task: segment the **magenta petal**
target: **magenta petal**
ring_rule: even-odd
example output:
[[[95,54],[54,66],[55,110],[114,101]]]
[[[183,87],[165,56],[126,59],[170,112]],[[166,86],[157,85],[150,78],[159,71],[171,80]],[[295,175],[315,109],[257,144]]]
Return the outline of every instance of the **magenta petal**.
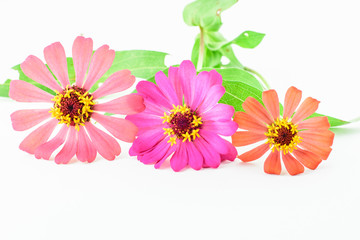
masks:
[[[195,146],[202,155],[204,159],[204,167],[209,167],[216,168],[220,165],[221,161],[221,159],[219,153],[216,152],[211,145],[207,143],[204,139],[200,138],[199,138],[193,142]]]
[[[53,90],[60,92],[62,91],[62,89],[58,83],[56,81],[44,63],[38,58],[36,56],[30,55],[20,66],[25,75],[35,81]]]
[[[111,66],[115,57],[115,52],[114,50],[110,50],[108,45],[103,45],[103,46],[96,50],[93,56],[92,56],[88,74],[87,77],[83,86],[84,89],[91,89],[91,88],[95,82],[103,76]]]
[[[166,154],[167,154],[171,144],[167,143],[166,139],[164,139],[161,141],[155,146],[151,149],[150,149],[142,155],[140,155],[139,154],[138,159],[145,164],[151,164],[156,163],[162,160]]]
[[[157,127],[161,128],[163,120],[163,119],[160,118],[160,116],[151,114],[145,110],[146,111],[137,114],[131,115],[126,116],[125,120],[126,119],[130,121],[140,128],[147,127]]]
[[[179,74],[185,100],[186,103],[190,104],[192,101],[193,91],[195,91],[195,88],[193,87],[195,78],[196,78],[196,71],[195,67],[191,61],[186,60],[181,63],[179,69]]]
[[[10,82],[10,87],[9,94],[10,98],[20,102],[52,102],[51,100],[54,96],[27,82],[19,80],[14,80]]]
[[[78,135],[77,150],[76,154],[79,161],[85,162],[89,162],[90,163],[94,161],[96,157],[97,153],[96,149],[93,143],[88,136],[86,132],[84,127],[81,126],[79,129]]]
[[[156,83],[161,90],[164,95],[170,100],[170,102],[176,105],[182,105],[182,102],[179,101],[179,99],[171,82],[163,72],[159,71],[155,76]]]
[[[69,127],[67,127],[64,123],[63,125],[58,133],[54,138],[49,141],[42,144],[38,147],[35,150],[35,157],[38,159],[42,158],[43,159],[49,160],[53,152],[64,143],[68,133]]]
[[[120,155],[121,149],[119,143],[112,137],[101,130],[95,127],[92,123],[88,122],[84,125],[91,139],[95,146],[98,153],[106,159],[109,160],[114,160],[116,156]]]
[[[197,75],[194,81],[193,86],[194,91],[191,93],[193,94],[191,98],[193,102],[189,103],[192,109],[197,109],[199,105],[203,102],[205,98],[208,93],[211,86],[210,77],[210,73],[205,71],[201,72]]]
[[[225,142],[228,142],[216,134],[212,132],[201,129],[200,133],[199,131],[201,137],[210,145],[212,149],[221,154],[226,154],[228,151],[228,147]]]
[[[226,141],[225,140],[225,144],[227,145],[227,153],[225,154],[221,154],[221,160],[227,160],[234,161],[234,159],[235,159],[237,155],[237,151],[236,149],[230,142]]]
[[[182,103],[183,97],[183,90],[182,90],[180,78],[179,73],[179,68],[177,67],[169,67],[168,74],[169,81],[172,83],[172,87],[173,86],[177,96],[178,100],[178,102]]]
[[[77,152],[77,148],[78,144],[77,145],[78,139],[78,134],[77,130],[73,127],[69,127],[69,131],[68,136],[64,145],[60,152],[55,156],[55,163],[60,164],[67,164]]]
[[[85,76],[89,66],[91,57],[93,52],[93,42],[91,38],[85,38],[81,36],[78,36],[75,40],[73,44],[72,51],[73,60],[75,73],[76,75],[76,85],[78,86],[82,86],[85,78]]]
[[[214,132],[221,135],[226,136],[231,136],[235,133],[238,128],[238,126],[236,122],[232,121],[207,121],[203,123],[202,128],[204,130]]]
[[[157,169],[159,169],[166,159],[174,152],[175,146],[167,148],[167,150],[163,157],[155,163],[154,167]]]
[[[179,142],[179,147],[178,145],[177,149],[170,160],[170,164],[172,169],[177,172],[183,169],[188,163],[188,156],[186,148],[186,146],[183,142]]]
[[[116,72],[109,77],[94,93],[92,93],[94,99],[96,99],[104,96],[123,91],[127,89],[133,85],[135,81],[135,77],[133,76],[129,70],[122,70],[117,72]]]
[[[222,85],[222,78],[221,74],[220,74],[215,70],[214,69],[209,72],[210,74],[210,80],[211,86],[216,85]]]
[[[218,121],[231,120],[231,119],[234,114],[234,107],[229,105],[225,104],[218,103],[212,108],[208,111],[204,113],[201,114],[202,120],[205,121],[205,120]]]
[[[202,155],[194,145],[193,142],[186,142],[184,143],[187,150],[188,156],[188,162],[191,168],[192,168],[195,170],[199,170],[202,168],[204,161],[203,157]]]
[[[36,148],[42,144],[47,141],[53,131],[58,124],[58,120],[53,118],[53,119],[47,122],[29,134],[21,143],[19,147],[22,150],[27,152],[31,154],[34,154]]]
[[[44,56],[47,63],[49,67],[53,73],[60,82],[64,88],[68,85],[70,84],[68,74],[67,63],[65,51],[63,47],[60,42],[56,42],[44,48]]]
[[[225,89],[223,86],[219,85],[213,85],[209,90],[203,102],[199,107],[199,112],[205,112],[215,106],[224,94],[225,93]]]
[[[135,124],[128,120],[123,119],[110,116],[106,116],[101,114],[96,113],[92,113],[92,118],[98,122],[107,130],[114,136],[119,139],[126,142],[133,142],[137,133],[138,129]]]
[[[105,103],[98,104],[94,105],[94,110],[96,111],[107,112],[116,114],[127,115],[139,113],[145,109],[145,105],[143,103],[143,99],[140,95],[134,94],[130,94],[132,95],[126,95]]]
[[[49,113],[49,109],[28,109],[24,110],[19,110],[11,114],[11,119],[14,130],[18,131],[22,131],[26,130],[51,117],[51,114]]]
[[[157,105],[166,107],[168,109],[172,109],[172,105],[170,104],[169,100],[155,84],[151,82],[145,81],[141,81],[137,84],[136,88],[138,92],[138,93],[142,95],[146,101],[149,101]]]
[[[135,156],[139,154],[142,154],[150,149],[155,147],[161,141],[164,139],[165,135],[163,134],[164,132],[162,128],[155,128],[144,132],[135,139],[129,151],[130,156]]]

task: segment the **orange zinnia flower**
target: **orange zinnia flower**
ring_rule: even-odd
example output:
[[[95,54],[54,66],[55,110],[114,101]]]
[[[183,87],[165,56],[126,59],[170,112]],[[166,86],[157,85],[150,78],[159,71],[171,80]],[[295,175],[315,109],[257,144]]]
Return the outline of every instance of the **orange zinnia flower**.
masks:
[[[245,130],[236,132],[232,137],[233,146],[243,146],[255,143],[266,139],[266,141],[253,149],[238,156],[238,158],[245,162],[253,161],[261,157],[271,149],[271,152],[265,161],[264,166],[264,172],[271,174],[281,174],[281,168],[280,155],[287,170],[291,175],[295,175],[304,172],[304,166],[310,169],[316,169],[322,160],[326,160],[331,152],[331,147],[333,143],[334,133],[329,130],[330,125],[328,121],[327,117],[315,117],[306,119],[317,110],[319,101],[310,97],[306,98],[297,110],[296,110],[301,100],[302,92],[294,87],[290,87],[285,95],[284,113],[282,117],[280,116],[278,95],[275,90],[264,91],[262,97],[265,107],[254,98],[248,97],[242,105],[245,112],[235,112],[234,121],[238,123],[239,128]]]

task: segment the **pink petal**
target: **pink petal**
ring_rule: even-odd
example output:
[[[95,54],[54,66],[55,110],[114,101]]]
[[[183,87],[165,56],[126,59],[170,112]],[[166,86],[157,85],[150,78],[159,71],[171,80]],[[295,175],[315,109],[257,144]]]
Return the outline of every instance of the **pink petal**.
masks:
[[[279,107],[279,99],[277,94],[275,90],[269,90],[263,92],[262,97],[264,104],[266,108],[270,113],[272,116],[274,122],[280,116]]]
[[[116,72],[113,74],[92,94],[94,98],[95,99],[108,95],[126,90],[127,89],[133,85],[135,81],[135,77],[133,76],[129,70],[123,70]]]
[[[114,160],[116,156],[120,155],[121,149],[119,143],[112,137],[101,130],[95,127],[92,123],[88,122],[86,124],[85,122],[85,127],[98,153],[103,157],[108,160]]]
[[[38,159],[42,158],[43,159],[49,160],[53,152],[64,143],[68,133],[69,127],[66,126],[68,125],[63,124],[63,125],[58,133],[54,138],[49,141],[42,144],[38,147],[35,150],[35,157]]]
[[[275,174],[280,175],[281,171],[280,153],[277,151],[273,151],[275,152],[271,152],[265,161],[264,166],[264,172],[270,174]]]
[[[230,120],[234,114],[234,107],[229,105],[225,104],[218,103],[212,108],[208,111],[204,113],[200,114],[204,122],[206,120],[219,121]]]
[[[170,160],[170,164],[172,169],[176,172],[177,172],[183,169],[188,163],[188,156],[186,146],[183,142],[179,142],[179,145],[177,149]]]
[[[169,156],[166,154],[170,154],[169,150],[170,146],[166,139],[164,139],[161,141],[156,145],[143,154],[139,155],[138,158],[142,163],[147,164],[152,164],[160,162],[162,163],[163,158]],[[174,149],[179,146],[175,145],[173,146],[173,150]],[[161,165],[162,164],[157,164],[157,167],[160,167]]]
[[[234,161],[237,155],[237,151],[236,149],[230,142],[226,141],[225,142],[226,146],[227,144],[227,149],[228,149],[226,154],[220,154],[221,158],[221,160],[227,160]]]
[[[191,168],[192,168],[195,170],[199,170],[202,168],[204,160],[202,155],[194,145],[192,142],[186,142],[182,144],[184,144],[188,154],[188,162]]]
[[[306,129],[316,130],[316,129],[320,130],[321,129],[326,129],[330,128],[330,125],[327,117],[323,116],[325,117],[315,117],[302,121],[298,124],[298,128],[299,130]]]
[[[222,78],[221,74],[220,74],[215,70],[214,69],[209,72],[210,76],[210,83],[212,86],[215,85],[222,85]]]
[[[299,104],[301,100],[302,96],[302,92],[293,86],[288,89],[286,94],[285,97],[284,108],[284,112],[283,117],[286,118],[290,118]]]
[[[259,103],[256,99],[252,97],[248,97],[242,105],[242,106],[247,114],[261,122],[261,123],[270,124],[273,122],[269,114],[261,103]]]
[[[55,163],[60,164],[67,164],[72,158],[76,154],[78,145],[78,131],[73,127],[69,127],[69,131],[68,136],[64,145],[60,152],[55,156]]]
[[[141,81],[137,84],[136,88],[138,92],[138,93],[142,95],[146,101],[149,101],[159,106],[163,106],[167,108],[168,109],[173,109],[172,105],[169,100],[155,84],[151,82],[145,81]]]
[[[207,143],[204,139],[200,138],[199,138],[194,141],[194,145],[202,155],[204,160],[204,162],[203,166],[205,167],[209,167],[216,168],[220,165],[221,161],[220,155],[213,149],[211,145]]]
[[[73,60],[76,77],[76,85],[78,86],[82,86],[85,78],[85,76],[89,66],[91,57],[93,52],[93,42],[91,38],[85,38],[81,36],[78,36],[75,40],[73,44],[72,51]]]
[[[62,91],[62,89],[58,83],[56,81],[44,63],[38,58],[36,56],[30,55],[20,66],[25,75],[31,79],[53,90],[60,92]]]
[[[130,121],[140,128],[152,127],[156,127],[161,128],[163,120],[158,115],[154,115],[147,113],[146,114],[146,109],[145,111],[137,114],[131,115],[126,116],[125,120],[126,119]]]
[[[209,131],[225,136],[230,136],[234,134],[238,128],[238,126],[236,122],[232,121],[207,121],[205,122],[204,122],[202,126],[201,126],[203,130]]]
[[[232,142],[235,147],[244,146],[255,143],[262,140],[266,139],[266,137],[264,133],[262,134],[250,131],[237,131],[232,137]]]
[[[145,108],[143,97],[139,95],[135,94],[130,94],[132,95],[126,95],[105,103],[98,104],[94,105],[94,110],[96,111],[107,112],[117,114],[126,115],[135,114],[143,111]]]
[[[310,141],[310,142],[306,139],[303,140],[303,141],[299,143],[299,146],[321,157],[321,159],[326,160],[329,156],[332,150],[330,146],[325,146],[314,144]]]
[[[93,143],[90,139],[88,135],[85,130],[85,128],[81,126],[78,133],[77,151],[76,153],[78,160],[84,162],[88,162],[90,163],[94,161],[96,157],[97,153],[96,149]]]
[[[103,45],[103,46],[97,49],[91,59],[89,70],[87,77],[83,86],[84,89],[91,89],[91,88],[95,82],[101,78],[107,71],[111,66],[115,57],[115,51],[113,50],[109,50],[109,46],[107,45]]]
[[[194,81],[192,90],[192,97],[191,95],[192,102],[189,103],[189,104],[193,110],[197,109],[200,104],[202,104],[205,99],[207,94],[208,94],[210,87],[211,87],[210,74],[209,72],[203,71],[204,72],[200,72],[198,76],[192,81]]]
[[[215,106],[224,94],[225,93],[225,89],[223,86],[219,85],[213,85],[209,90],[205,98],[199,107],[199,109],[198,107],[200,113],[203,113],[209,110]]]
[[[165,135],[164,134],[163,135],[164,131],[162,128],[155,128],[144,132],[136,138],[131,147],[129,151],[130,156],[135,156],[141,154],[142,154],[150,149],[154,148],[157,145],[164,139]]]
[[[315,99],[309,97],[304,100],[304,101],[300,106],[294,115],[292,119],[292,121],[295,125],[296,124],[300,121],[308,117],[316,111],[320,102]]]
[[[331,146],[333,143],[334,138],[335,134],[331,131],[326,129],[324,130],[319,131],[315,130],[313,131],[309,130],[305,131],[301,131],[297,134],[301,137],[306,141],[312,144],[324,146]]]
[[[107,130],[114,136],[119,139],[126,142],[133,142],[137,133],[138,129],[135,124],[128,120],[123,119],[110,116],[108,116],[96,113],[92,113],[92,118],[98,122]]]
[[[180,65],[179,69],[179,73],[181,85],[186,103],[191,103],[193,94],[192,91],[195,91],[194,86],[193,88],[194,82],[195,77],[196,79],[196,71],[195,67],[191,61],[185,60]]]
[[[179,73],[179,68],[177,67],[170,67],[168,72],[168,76],[169,80],[172,84],[176,93],[178,100],[179,103],[182,103],[183,99],[183,90],[182,90],[180,78]]]
[[[34,154],[36,148],[42,144],[47,141],[53,131],[58,124],[58,120],[53,118],[29,134],[21,143],[19,147],[22,150],[27,152],[31,154]]]
[[[52,102],[51,100],[54,96],[27,82],[19,80],[12,80],[10,83],[10,87],[9,94],[10,98],[20,102]]]
[[[222,138],[216,134],[212,132],[201,129],[200,133],[200,137],[205,139],[204,140],[212,147],[212,149],[221,154],[227,154],[228,152],[228,147],[226,144],[227,141]]]
[[[297,160],[302,163],[302,164],[308,168],[313,170],[317,168],[318,166],[322,161],[322,159],[317,155],[311,152],[301,149],[297,148],[299,149],[293,151],[293,153]]]
[[[180,102],[178,97],[173,86],[171,82],[167,77],[162,71],[159,71],[155,76],[156,83],[164,95],[169,101],[177,106],[178,105],[182,105],[182,101]]]
[[[51,114],[49,113],[49,109],[28,109],[24,110],[19,110],[11,114],[11,119],[14,130],[18,131],[22,131],[26,130],[51,117]]]
[[[62,85],[64,89],[69,83],[70,85],[68,74],[67,63],[65,51],[61,43],[57,42],[47,46],[44,50],[44,56],[47,63],[49,67],[53,73]]]
[[[300,163],[290,154],[283,154],[282,152],[282,157],[285,167],[291,176],[292,175],[296,175],[304,172],[304,166]]]
[[[154,167],[157,169],[159,169],[166,159],[168,159],[169,156],[174,152],[175,148],[175,146],[167,148],[166,147],[167,150],[163,157],[155,163]]]
[[[247,162],[259,159],[261,157],[270,149],[269,144],[265,143],[249,151],[244,153],[237,157],[244,162]]]
[[[266,133],[268,130],[265,124],[262,123],[252,117],[248,114],[244,112],[235,112],[234,121],[238,124],[238,128],[255,132],[260,133]]]

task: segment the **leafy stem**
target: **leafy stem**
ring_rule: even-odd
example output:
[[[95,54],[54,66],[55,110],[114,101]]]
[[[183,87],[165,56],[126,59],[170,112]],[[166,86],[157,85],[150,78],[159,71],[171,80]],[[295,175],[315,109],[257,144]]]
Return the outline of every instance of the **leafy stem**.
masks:
[[[199,56],[197,66],[197,70],[198,70],[202,69],[203,65],[204,55],[204,31],[202,27],[200,25],[199,29],[200,27],[200,41],[199,52]]]
[[[244,71],[245,70],[249,72],[254,74],[261,80],[265,87],[265,90],[267,90],[271,89],[270,85],[268,83],[262,75],[256,71],[250,68],[246,67],[244,67]]]

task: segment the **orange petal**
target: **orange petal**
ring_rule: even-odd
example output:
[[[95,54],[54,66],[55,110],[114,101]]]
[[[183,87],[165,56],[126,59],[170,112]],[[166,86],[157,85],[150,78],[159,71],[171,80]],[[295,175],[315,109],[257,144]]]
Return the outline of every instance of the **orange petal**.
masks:
[[[255,143],[262,140],[266,139],[266,138],[265,134],[261,134],[249,131],[238,131],[240,132],[236,132],[232,137],[232,142],[234,146],[243,146]]]
[[[297,160],[303,164],[306,167],[313,170],[317,168],[320,163],[322,162],[322,159],[317,155],[311,152],[302,149],[298,149],[293,152],[293,153]]]
[[[273,151],[275,152],[271,152],[265,161],[264,166],[264,172],[265,172],[269,174],[275,174],[280,175],[281,172],[281,168],[280,155],[279,151]]]
[[[330,128],[330,125],[327,117],[323,116],[324,117],[315,117],[302,121],[298,124],[298,128],[299,130],[304,129],[326,129]]]
[[[307,142],[304,138],[304,141],[300,143],[299,142],[299,146],[319,156],[321,159],[326,160],[329,156],[332,150],[329,146],[322,146]]]
[[[234,121],[239,125],[237,126],[241,129],[248,130],[256,132],[263,133],[267,132],[267,127],[263,124],[248,114],[244,112],[235,112]]]
[[[313,98],[309,97],[304,100],[304,101],[300,106],[294,115],[292,119],[292,122],[295,124],[304,119],[308,117],[316,111],[320,102]]]
[[[246,113],[247,113],[256,119],[263,123],[270,124],[272,123],[272,120],[269,114],[266,110],[262,104],[252,97],[248,97],[242,105],[242,106]]]
[[[262,98],[265,106],[272,116],[273,117],[273,121],[277,119],[278,118],[280,113],[279,110],[279,99],[276,91],[274,90],[267,90],[269,91],[264,91],[262,95]]]
[[[301,137],[306,141],[309,143],[316,145],[327,146],[332,146],[335,134],[331,131],[330,130],[314,131],[308,130],[306,131],[301,131],[297,134]]]
[[[304,172],[304,166],[300,163],[290,154],[283,154],[282,152],[282,157],[285,167],[291,176],[292,175],[296,175]]]
[[[286,118],[286,117],[290,118],[299,104],[301,100],[302,94],[302,92],[293,86],[288,89],[285,97],[284,108],[284,112],[283,117]]]
[[[255,160],[263,156],[269,149],[269,145],[266,143],[265,143],[249,151],[242,154],[243,155],[238,156],[238,158],[244,162],[247,162]]]

